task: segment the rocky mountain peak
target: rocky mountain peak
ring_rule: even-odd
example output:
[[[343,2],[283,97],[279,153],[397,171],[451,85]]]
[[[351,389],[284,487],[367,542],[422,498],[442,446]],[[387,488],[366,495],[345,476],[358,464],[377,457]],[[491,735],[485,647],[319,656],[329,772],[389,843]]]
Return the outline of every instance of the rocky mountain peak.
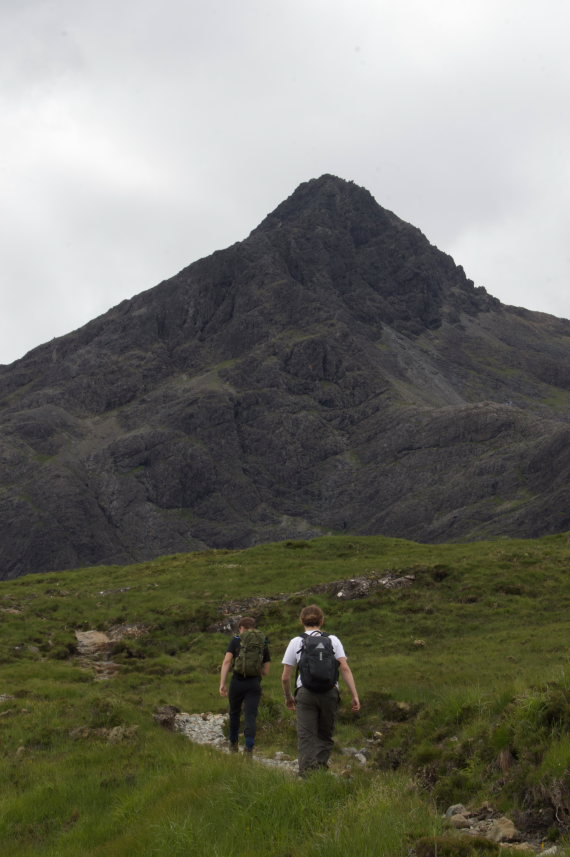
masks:
[[[458,320],[460,312],[478,313],[501,305],[481,288],[477,289],[453,259],[430,244],[421,231],[380,206],[368,190],[336,176],[325,174],[319,178],[303,183],[263,221],[244,243],[257,253],[278,258],[291,278],[309,291],[319,290],[320,298],[331,306],[341,300],[344,309],[346,304],[355,320],[376,328],[388,323],[404,333],[415,335],[440,326],[445,318]]]
[[[302,184],[243,241],[191,264],[174,277],[112,309],[83,328],[37,348],[12,365],[0,369],[0,579],[27,572],[101,563],[124,563],[165,553],[210,547],[237,547],[286,538],[302,538],[331,530],[400,536],[428,541],[561,531],[568,523],[569,494],[570,348],[567,323],[543,315],[512,310],[474,285],[452,258],[431,245],[420,231],[381,207],[366,189],[334,176],[325,175]]]
[[[376,223],[378,227],[399,221],[393,214],[384,210],[376,201],[370,192],[354,183],[330,174],[325,174],[318,178],[302,183],[293,193],[262,221],[257,230],[263,231],[284,226],[341,229],[358,225],[362,227],[365,223],[369,226]]]

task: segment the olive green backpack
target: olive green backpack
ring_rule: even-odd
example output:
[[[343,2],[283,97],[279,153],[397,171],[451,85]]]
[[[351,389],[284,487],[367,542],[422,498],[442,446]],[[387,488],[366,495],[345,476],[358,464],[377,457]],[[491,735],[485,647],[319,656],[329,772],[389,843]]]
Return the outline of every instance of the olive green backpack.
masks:
[[[262,673],[263,655],[265,643],[265,637],[263,633],[256,629],[249,629],[240,634],[240,646],[239,651],[235,660],[234,672],[243,677],[260,677]]]

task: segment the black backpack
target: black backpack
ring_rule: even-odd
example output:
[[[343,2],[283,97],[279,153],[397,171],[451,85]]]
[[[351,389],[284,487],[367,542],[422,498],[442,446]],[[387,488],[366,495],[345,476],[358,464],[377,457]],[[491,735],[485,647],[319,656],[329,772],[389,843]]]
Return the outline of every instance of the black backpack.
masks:
[[[303,639],[298,666],[298,672],[301,678],[302,686],[314,692],[325,692],[331,690],[337,683],[339,671],[339,664],[335,657],[333,647],[329,635],[324,632],[317,634],[309,634],[305,632],[301,635]]]

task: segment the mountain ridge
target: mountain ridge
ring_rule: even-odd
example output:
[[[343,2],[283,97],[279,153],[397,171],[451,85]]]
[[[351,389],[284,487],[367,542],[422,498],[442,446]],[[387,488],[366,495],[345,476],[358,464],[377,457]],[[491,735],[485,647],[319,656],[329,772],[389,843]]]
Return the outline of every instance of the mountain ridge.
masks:
[[[0,478],[0,525],[6,535],[0,550],[0,578],[37,570],[144,559],[166,553],[212,547],[242,547],[262,541],[314,536],[329,530],[392,535],[425,541],[484,538],[504,534],[530,536],[568,528],[565,480],[570,410],[570,321],[505,305],[471,282],[451,257],[431,245],[420,230],[380,207],[366,189],[326,174],[301,185],[243,240],[189,265],[173,277],[120,304],[78,330],[40,346],[0,372]]]

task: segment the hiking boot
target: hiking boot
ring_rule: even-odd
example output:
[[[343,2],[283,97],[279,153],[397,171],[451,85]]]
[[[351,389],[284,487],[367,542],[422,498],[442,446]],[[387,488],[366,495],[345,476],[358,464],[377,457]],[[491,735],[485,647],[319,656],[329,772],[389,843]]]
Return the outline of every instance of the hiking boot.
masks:
[[[238,742],[230,742],[229,749],[230,753],[238,753],[239,751],[239,747]]]
[[[244,753],[246,757],[251,758],[252,758],[253,754],[253,747],[246,747],[248,746],[244,747]]]

